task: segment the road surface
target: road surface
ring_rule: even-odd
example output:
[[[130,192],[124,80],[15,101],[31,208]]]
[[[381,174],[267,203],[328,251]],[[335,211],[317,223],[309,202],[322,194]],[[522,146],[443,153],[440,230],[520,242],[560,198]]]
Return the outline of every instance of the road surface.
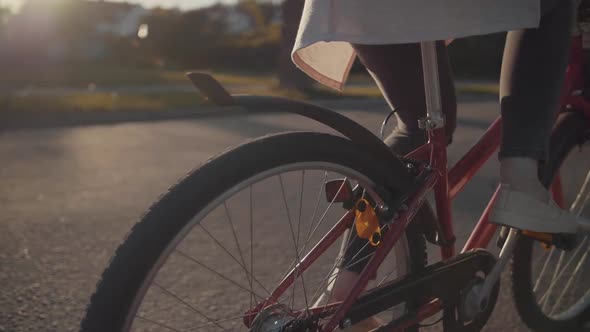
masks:
[[[116,247],[126,233],[153,201],[180,177],[210,157],[245,140],[269,133],[290,130],[326,130],[322,126],[296,116],[285,114],[259,114],[250,116],[213,117],[196,119],[26,130],[8,130],[0,134],[0,332],[31,331],[63,332],[76,330],[94,285]],[[496,159],[492,159],[456,199],[454,212],[460,244],[464,240],[493,191],[496,183]],[[467,101],[460,104],[459,128],[450,151],[450,161],[454,162],[471,145],[498,113],[498,106],[492,101]],[[488,330],[525,331],[514,312],[508,290],[505,286]],[[369,110],[347,109],[342,112],[376,131],[385,114],[385,105]]]

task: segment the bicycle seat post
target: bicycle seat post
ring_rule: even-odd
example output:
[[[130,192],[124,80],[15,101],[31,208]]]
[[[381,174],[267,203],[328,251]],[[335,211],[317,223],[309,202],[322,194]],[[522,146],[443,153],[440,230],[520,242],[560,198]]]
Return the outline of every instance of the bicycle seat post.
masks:
[[[444,127],[444,117],[442,113],[440,85],[438,66],[436,45],[436,41],[420,42],[425,91],[426,101],[427,117],[419,120],[419,127],[428,130]]]

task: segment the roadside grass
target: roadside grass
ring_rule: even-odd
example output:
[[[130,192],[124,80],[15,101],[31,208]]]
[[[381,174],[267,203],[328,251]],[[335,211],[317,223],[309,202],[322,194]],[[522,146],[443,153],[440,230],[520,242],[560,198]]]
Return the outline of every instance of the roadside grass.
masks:
[[[83,112],[98,111],[104,112],[125,111],[162,111],[168,109],[175,109],[195,107],[204,104],[205,100],[197,94],[193,93],[174,92],[168,93],[142,94],[121,94],[96,92],[73,93],[62,95],[32,95],[24,96],[12,95],[10,96],[6,95],[0,96],[0,111],[9,111],[18,112],[22,111],[51,112],[64,112],[79,111]]]
[[[163,111],[171,109],[188,109],[193,108],[198,111],[199,107],[208,103],[198,92],[167,91],[148,93],[110,93],[107,88],[119,86],[191,85],[182,70],[164,70],[115,66],[70,66],[68,67],[19,68],[2,72],[0,79],[0,86],[5,85],[25,88],[22,93],[12,94],[0,94],[0,111],[80,111],[84,112],[97,111],[104,112],[127,111]],[[233,93],[271,95],[303,100],[350,98],[381,98],[381,93],[368,76],[360,74],[350,75],[349,84],[342,93],[317,85],[313,91],[305,93],[278,88],[278,79],[270,74],[239,72],[222,72],[214,71],[210,73]],[[26,87],[75,87],[84,89],[91,87],[107,87],[98,91],[86,91],[58,94],[44,94],[26,93]],[[480,83],[458,83],[457,90],[461,93],[484,94],[498,94],[498,84]]]
[[[134,93],[81,92],[56,95],[38,95],[34,94],[28,95],[24,94],[16,95],[0,95],[0,112],[26,112],[30,111],[41,112],[70,112],[74,111],[87,112],[145,111],[163,111],[175,109],[193,109],[197,112],[201,106],[208,105],[208,101],[203,96],[196,92]],[[306,99],[305,95],[294,91],[275,89],[237,89],[236,93],[273,95],[296,99]]]
[[[188,109],[193,108],[198,111],[199,106],[208,105],[207,101],[203,96],[196,92],[128,93],[123,94],[103,92],[78,92],[56,95],[0,95],[0,111],[34,111],[53,112],[64,111],[68,112],[75,111],[89,112],[94,111],[106,112],[123,111],[163,111],[173,109]],[[327,89],[321,88],[306,94],[295,91],[261,86],[260,87],[231,89],[233,93],[271,95],[302,100],[351,98],[362,99],[381,98],[380,90],[373,86],[355,86],[348,88],[343,92],[337,92]],[[459,91],[467,93],[486,94],[497,94],[497,86],[483,85],[469,85],[457,87]]]
[[[458,92],[468,94],[479,94],[494,95],[498,95],[499,91],[499,85],[496,83],[484,83],[470,82],[468,83],[460,83],[456,84],[456,88]]]
[[[114,65],[61,65],[57,66],[1,67],[0,85],[19,88],[36,87],[86,87],[90,85],[103,86],[171,85],[190,84],[185,75],[188,70],[161,69]],[[277,85],[277,80],[269,73],[214,71],[200,70],[211,73],[224,84],[229,85]]]

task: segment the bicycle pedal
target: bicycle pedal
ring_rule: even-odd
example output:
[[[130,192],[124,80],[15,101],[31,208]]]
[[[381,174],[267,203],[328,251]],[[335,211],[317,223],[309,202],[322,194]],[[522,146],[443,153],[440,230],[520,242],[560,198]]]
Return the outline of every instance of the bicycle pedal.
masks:
[[[575,248],[578,242],[578,236],[575,234],[566,234],[558,233],[554,234],[550,233],[543,233],[524,230],[522,233],[523,235],[533,239],[542,243],[547,250],[551,249],[553,246],[559,249],[567,251],[572,250]]]

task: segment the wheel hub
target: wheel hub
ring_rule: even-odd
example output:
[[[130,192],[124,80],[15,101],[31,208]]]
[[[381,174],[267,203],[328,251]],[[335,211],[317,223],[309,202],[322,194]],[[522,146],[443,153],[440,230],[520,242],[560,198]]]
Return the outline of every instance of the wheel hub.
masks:
[[[286,326],[294,320],[296,319],[288,309],[285,305],[277,304],[269,307],[263,310],[257,314],[253,322],[251,327],[250,332],[278,332],[283,331]]]
[[[481,313],[487,308],[488,302],[488,298],[481,299],[480,297],[483,286],[483,278],[477,277],[470,282],[465,288],[462,292],[461,301],[459,307],[459,312],[461,320],[464,322],[472,321]]]
[[[496,303],[499,291],[499,283],[496,283],[488,296],[481,297],[481,293],[483,292],[484,277],[478,276],[470,281],[460,294],[459,302],[457,306],[457,321],[461,327],[458,331],[466,332],[473,331],[480,331],[486,323],[491,315]]]

